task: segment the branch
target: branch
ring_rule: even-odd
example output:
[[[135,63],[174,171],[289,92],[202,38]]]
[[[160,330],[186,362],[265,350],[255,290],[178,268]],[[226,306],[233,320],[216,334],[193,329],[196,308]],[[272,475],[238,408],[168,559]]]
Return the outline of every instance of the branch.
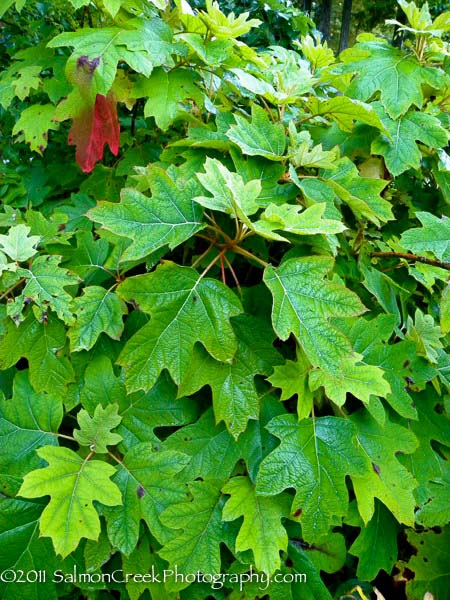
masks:
[[[373,257],[396,258],[410,260],[438,267],[450,271],[450,262],[445,262],[435,259],[430,259],[426,257],[410,253],[388,252],[372,252],[371,255]]]

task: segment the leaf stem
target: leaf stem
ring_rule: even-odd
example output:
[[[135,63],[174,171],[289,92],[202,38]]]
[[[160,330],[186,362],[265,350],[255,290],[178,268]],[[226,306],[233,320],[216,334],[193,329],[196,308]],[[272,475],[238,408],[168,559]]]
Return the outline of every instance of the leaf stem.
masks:
[[[409,260],[426,264],[433,266],[439,267],[446,270],[450,270],[450,262],[446,262],[436,259],[432,259],[422,256],[410,253],[401,253],[391,251],[393,252],[372,252],[371,255],[373,257],[388,258],[396,258]]]
[[[231,273],[236,284],[237,289],[240,296],[242,296],[242,292],[239,281],[233,268],[231,263],[226,256],[226,254],[224,254],[223,258],[227,265],[230,270]]]
[[[4,292],[1,296],[0,294],[0,300],[1,300],[5,297],[12,291],[20,284],[24,282],[24,280],[26,279],[22,278],[18,281]]]
[[[205,256],[209,253],[213,246],[213,242],[211,242],[206,250],[198,257],[197,258],[191,266],[194,268],[200,263]]]
[[[59,433],[54,434],[57,435],[59,437],[73,441],[77,441],[76,440],[74,437],[67,435]]]
[[[213,259],[209,264],[204,270],[201,274],[199,280],[203,278],[207,273],[214,265],[223,255],[225,251],[226,250],[222,250],[218,255],[213,258]]]
[[[232,248],[229,248],[236,253],[238,253],[250,259],[254,260],[260,264],[265,267],[269,266],[269,263],[259,258],[250,252],[238,246],[236,246]]]

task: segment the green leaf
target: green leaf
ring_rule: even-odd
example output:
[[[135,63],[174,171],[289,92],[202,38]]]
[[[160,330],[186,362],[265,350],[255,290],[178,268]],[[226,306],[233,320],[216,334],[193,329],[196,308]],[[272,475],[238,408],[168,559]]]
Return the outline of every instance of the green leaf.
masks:
[[[391,389],[389,384],[383,377],[384,372],[381,368],[374,366],[359,363],[363,356],[359,354],[359,360],[357,365],[353,358],[342,361],[341,366],[341,371],[335,374],[320,370],[311,371],[309,378],[310,386],[313,391],[319,387],[324,386],[326,394],[329,398],[339,406],[343,406],[346,400],[347,392],[369,404],[371,394],[385,398],[390,393]]]
[[[40,236],[29,236],[31,228],[25,225],[21,224],[10,228],[7,235],[0,235],[0,246],[4,252],[13,260],[18,262],[22,262],[27,260],[36,254],[37,250],[34,248],[40,242]]]
[[[354,214],[360,219],[367,219],[376,225],[380,225],[380,222],[386,222],[393,219],[392,207],[390,203],[379,195],[386,186],[388,182],[382,179],[374,179],[359,176],[356,166],[347,158],[343,158],[338,162],[336,170],[324,172],[323,179],[334,191],[341,200],[348,205]]]
[[[164,545],[158,554],[172,565],[177,565],[178,572],[185,574],[195,573],[199,571],[209,574],[220,573],[221,562],[220,557],[220,544],[222,540],[224,525],[221,518],[222,498],[220,491],[223,481],[194,481],[188,486],[193,496],[191,500],[169,506],[161,515],[161,520],[164,525],[175,530],[173,539]],[[184,581],[177,584],[177,589],[181,589],[187,585]]]
[[[191,481],[198,478],[209,480],[217,477],[217,466],[216,457],[221,456],[220,469],[220,474],[225,478],[230,475],[240,457],[240,449],[236,441],[222,424],[216,425],[212,409],[208,409],[195,423],[185,426],[168,437],[163,443],[164,448],[170,450],[177,450],[190,457],[190,461],[180,475],[180,481]]]
[[[270,575],[280,568],[280,551],[287,551],[288,536],[285,529],[281,523],[281,519],[290,515],[291,498],[286,494],[272,497],[258,496],[249,477],[234,477],[222,488],[222,492],[230,495],[223,509],[222,516],[223,521],[231,521],[243,516],[243,522],[240,528],[235,548],[238,553],[249,549],[253,552],[256,568]]]
[[[350,553],[359,558],[357,571],[357,575],[360,580],[370,581],[374,580],[382,568],[387,574],[391,573],[394,563],[396,562],[398,550],[397,545],[397,535],[400,529],[397,522],[389,511],[380,502],[376,502],[374,514],[366,526],[362,527],[360,533],[355,541],[349,549]]]
[[[0,7],[0,17],[2,17],[11,6],[15,5],[16,10],[19,11],[24,7],[26,0],[5,0],[5,1],[2,7]]]
[[[226,134],[229,139],[238,145],[244,154],[262,156],[272,160],[283,160],[286,147],[286,138],[284,128],[281,124],[275,124],[271,122],[268,113],[256,104],[252,103],[252,111],[251,122],[237,114],[234,114],[236,125],[232,125]]]
[[[288,400],[295,395],[298,397],[297,406],[298,419],[300,420],[309,416],[311,412],[313,400],[313,394],[310,389],[308,383],[308,376],[311,369],[311,365],[302,351],[297,350],[297,361],[286,361],[284,365],[274,367],[274,373],[267,379],[272,385],[282,389],[280,400]]]
[[[352,477],[353,484],[358,504],[358,510],[364,522],[368,523],[373,516],[375,508],[374,504],[375,498],[381,500],[399,522],[411,526],[414,522],[415,499],[413,492],[418,484],[411,474],[398,460],[397,454],[402,453],[411,454],[418,446],[417,438],[406,428],[393,423],[386,418],[384,428],[372,418],[367,412],[360,410],[350,417],[351,422],[356,426],[357,438],[361,449],[371,462],[371,466],[363,476],[359,475]]]
[[[42,466],[42,461],[35,453],[36,448],[47,445],[58,445],[57,433],[63,417],[63,408],[61,400],[54,395],[35,392],[30,384],[27,371],[22,371],[17,373],[14,379],[13,396],[10,400],[0,399],[0,477],[2,490],[11,489],[11,494],[15,494],[20,486],[21,479],[28,471]]]
[[[256,375],[270,375],[274,364],[280,363],[281,358],[273,347],[273,334],[262,321],[254,317],[246,316],[240,316],[233,319],[233,326],[238,342],[238,348],[232,364],[222,363],[214,360],[204,351],[199,348],[195,348],[190,363],[190,367],[180,384],[179,389],[179,395],[190,395],[205,385],[209,385],[213,393],[213,404],[216,422],[224,421],[231,434],[236,438],[245,430],[249,419],[258,419],[259,413],[259,399],[253,380]]]
[[[350,421],[338,418],[324,417],[314,419],[305,419],[298,423],[294,415],[275,417],[268,425],[266,429],[281,440],[280,445],[262,461],[257,478],[257,493],[271,496],[292,487],[296,490],[292,511],[301,510],[302,533],[305,541],[316,542],[324,536],[335,519],[346,515],[348,507],[348,493],[345,483],[346,475],[361,476],[371,467],[365,456],[356,445],[356,428]]]
[[[49,305],[57,314],[60,319],[70,324],[73,320],[72,305],[72,296],[64,289],[66,286],[77,285],[79,281],[78,277],[72,274],[66,269],[60,267],[59,264],[61,260],[61,256],[43,255],[37,257],[33,262],[30,268],[19,268],[18,273],[27,279],[26,284],[22,292],[22,297],[32,299],[41,309],[46,310]]]
[[[144,117],[154,117],[157,125],[161,130],[166,131],[172,123],[190,108],[189,101],[195,101],[198,106],[203,106],[203,95],[196,83],[200,78],[194,70],[181,68],[168,72],[162,68],[157,68],[152,73],[150,77],[139,81],[133,90],[133,97],[138,98],[143,97],[147,98],[144,108]],[[183,108],[182,102],[186,103]]]
[[[289,129],[290,145],[288,151],[292,165],[297,168],[300,167],[334,169],[340,156],[337,146],[331,150],[322,150],[322,144],[314,145],[309,132],[304,130],[298,133],[292,121],[289,124]]]
[[[249,13],[245,12],[236,17],[232,11],[229,15],[226,15],[220,10],[218,2],[214,2],[211,0],[206,0],[206,8],[207,12],[201,11],[198,16],[205,24],[213,36],[219,39],[226,39],[235,38],[244,35],[249,32],[251,28],[259,26],[262,22],[257,19],[253,19],[247,20]]]
[[[404,232],[400,241],[401,245],[413,252],[419,254],[426,252],[432,253],[437,259],[445,261],[450,261],[450,218],[442,214],[440,218],[430,213],[418,211],[416,215],[423,227],[410,229]]]
[[[331,316],[350,316],[359,314],[365,310],[356,294],[340,285],[330,283],[323,279],[333,266],[333,260],[326,257],[312,256],[285,260],[277,269],[271,266],[267,267],[264,274],[264,281],[272,293],[273,297],[272,324],[280,339],[286,340],[292,332],[303,348],[308,358],[314,366],[319,366],[325,371],[338,374],[342,360],[352,355],[352,349],[346,337],[328,321]]]
[[[74,372],[71,364],[66,357],[57,355],[66,344],[66,333],[64,325],[58,320],[50,318],[47,324],[42,324],[35,320],[33,315],[29,314],[24,322],[17,327],[12,321],[7,323],[7,331],[3,338],[0,347],[0,369],[4,370],[14,365],[23,357],[28,359],[30,381],[36,392],[45,391],[63,398],[67,395],[67,384],[74,380]]]
[[[354,49],[350,49],[340,54],[344,64],[336,70],[340,73],[354,73],[355,76],[346,90],[346,94],[353,98],[363,101],[369,101],[376,92],[380,93],[381,103],[391,118],[396,119],[405,113],[412,104],[421,109],[423,101],[422,85],[428,83],[428,73],[413,55],[407,56],[401,51],[383,42],[364,42],[356,45]]]
[[[281,231],[297,235],[335,234],[344,231],[346,228],[344,224],[339,221],[323,218],[327,205],[324,203],[317,203],[303,210],[301,206],[286,204],[278,205],[270,204],[262,214],[260,218],[257,222],[252,224],[252,228],[259,234],[266,238],[281,241],[289,241],[288,239],[274,232]]]
[[[17,135],[22,132],[25,142],[29,144],[32,151],[36,152],[41,155],[47,147],[48,141],[48,130],[55,130],[59,128],[59,124],[54,121],[55,111],[55,106],[51,104],[42,105],[38,104],[33,104],[22,112],[12,131],[13,135]]]
[[[105,279],[110,276],[103,268],[109,253],[109,245],[107,241],[103,239],[95,240],[91,232],[80,232],[76,237],[77,244],[76,248],[70,247],[65,249],[64,256],[65,260],[64,265],[85,280],[85,284],[88,285],[94,281],[99,282],[99,277]]]
[[[393,176],[398,176],[409,168],[420,169],[421,153],[415,141],[419,141],[431,148],[442,148],[448,144],[449,136],[437,117],[422,112],[410,111],[396,119],[391,119],[381,108],[374,107],[389,134],[389,138],[383,136],[372,143],[371,151],[384,157],[388,169]]]
[[[448,500],[450,473],[447,460],[439,453],[434,450],[439,443],[447,447],[450,434],[450,421],[447,413],[441,409],[440,404],[441,400],[438,396],[427,391],[421,394],[413,396],[418,415],[418,420],[409,422],[409,428],[416,437],[419,443],[416,452],[399,457],[400,462],[414,475],[420,485],[415,491],[416,503],[419,507],[415,514],[415,521],[427,527],[438,526],[444,526],[449,521],[450,515]]]
[[[151,321],[138,331],[127,343],[118,360],[127,370],[127,386],[130,391],[141,389],[147,390],[152,387],[161,371],[166,367],[177,385],[188,370],[195,342],[201,342],[207,351],[216,359],[230,364],[237,349],[237,343],[229,319],[241,312],[241,305],[236,296],[224,285],[216,280],[200,277],[194,269],[179,266],[170,262],[165,262],[150,274],[129,278],[117,288],[118,294],[126,300],[134,300],[142,310],[151,314]],[[192,323],[202,323],[202,327],[197,329],[192,327]]]
[[[343,320],[339,320],[339,325],[354,345],[355,351],[363,354],[365,364],[378,366],[384,371],[383,376],[391,388],[391,392],[386,395],[387,400],[397,413],[408,419],[417,419],[417,413],[410,391],[424,389],[427,382],[435,377],[437,371],[423,359],[417,355],[415,343],[408,341],[402,341],[392,344],[386,343],[391,335],[395,321],[392,315],[385,315],[369,321],[362,319],[352,325]]]
[[[68,448],[46,446],[38,450],[38,455],[49,463],[47,467],[32,471],[26,475],[18,494],[24,497],[33,498],[50,495],[51,499],[40,517],[40,535],[52,538],[56,553],[64,557],[74,551],[82,538],[97,540],[100,533],[100,522],[98,514],[92,503],[97,501],[108,506],[122,504],[121,495],[117,486],[110,481],[110,477],[114,474],[115,470],[111,465],[100,461],[83,459]]]
[[[178,477],[178,473],[182,470],[189,460],[187,456],[175,451],[169,450],[154,451],[151,443],[143,443],[135,446],[128,451],[117,468],[117,472],[111,480],[119,487],[123,497],[123,505],[115,507],[103,509],[108,525],[108,535],[113,545],[126,555],[130,554],[135,548],[139,538],[139,526],[141,519],[145,521],[151,533],[159,542],[164,543],[173,538],[173,532],[161,522],[160,516],[163,511],[170,506],[184,501],[186,497],[185,490]]]
[[[405,338],[412,341],[416,344],[417,354],[428,359],[428,362],[437,363],[438,357],[438,350],[444,348],[441,339],[444,335],[439,326],[435,326],[432,315],[424,315],[421,310],[417,308],[414,317],[414,321],[409,315],[407,321],[407,330]]]
[[[91,286],[83,288],[83,295],[73,300],[73,309],[76,316],[76,323],[70,327],[68,334],[71,344],[71,348],[73,352],[91,349],[97,341],[102,332],[117,340],[120,339],[124,326],[122,316],[128,313],[126,305],[115,293],[98,286]]]
[[[118,412],[118,404],[111,404],[104,408],[100,405],[97,405],[93,417],[90,417],[89,413],[83,409],[78,413],[77,418],[80,429],[73,430],[73,436],[81,446],[88,446],[91,451],[100,454],[108,452],[107,445],[117,445],[123,438],[116,433],[112,433],[111,430],[116,428],[122,420]]]
[[[50,540],[43,538],[39,536],[39,518],[42,511],[42,505],[20,499],[0,497],[0,546],[6,550],[0,554],[0,570],[3,576],[0,581],[0,595],[3,600],[56,600],[58,596],[51,575],[60,567],[58,563]],[[19,578],[21,573],[37,573],[35,580],[33,575],[25,576],[23,583],[16,583],[13,579],[9,584],[7,577],[11,569]]]
[[[123,446],[128,449],[142,442],[153,441],[158,444],[159,440],[153,430],[162,427],[178,427],[194,421],[198,413],[198,409],[195,403],[190,399],[177,397],[178,389],[168,375],[164,373],[150,391],[146,393],[140,391],[126,396],[124,390],[119,396],[119,414],[123,417],[117,431],[124,439]]]
[[[176,595],[168,592],[162,578],[158,575],[163,573],[168,564],[158,556],[154,541],[144,534],[140,536],[139,544],[129,556],[123,554],[122,564],[125,573],[148,574],[154,573],[156,577],[129,578],[128,582],[125,584],[130,600],[138,600],[148,588],[152,600],[176,600]]]
[[[329,573],[334,573],[342,568],[346,562],[347,552],[344,535],[336,532],[330,532],[318,543],[306,547],[306,554],[314,564],[318,571],[323,571]]]
[[[257,199],[261,190],[261,185],[259,181],[255,179],[245,183],[243,179],[238,173],[230,172],[225,165],[221,164],[218,160],[207,157],[204,165],[205,173],[198,173],[197,177],[202,185],[206,189],[213,195],[212,197],[198,196],[193,199],[204,207],[223,212],[230,215],[234,215],[245,222],[248,222],[247,216],[253,214],[258,210],[260,206]]]
[[[87,213],[90,219],[100,222],[106,229],[118,235],[132,239],[133,243],[126,249],[122,256],[122,260],[139,260],[158,249],[167,246],[172,249],[191,237],[205,226],[201,224],[202,211],[192,199],[189,186],[185,189],[179,189],[169,175],[159,167],[152,167],[146,175],[153,195],[149,198],[135,189],[126,188],[122,191],[120,203],[101,202]]]
[[[128,29],[113,27],[98,29],[84,28],[76,32],[64,32],[54,38],[48,43],[48,47],[54,48],[70,46],[74,48],[74,52],[69,60],[69,74],[74,79],[86,77],[89,86],[93,80],[96,93],[105,95],[110,91],[116,75],[118,61],[124,61],[133,69],[144,76],[149,77],[154,67],[164,64],[172,64],[171,54],[177,50],[177,46],[172,43],[173,32],[168,25],[158,18],[146,21],[139,19],[127,20]],[[78,64],[78,59],[83,56],[92,64],[93,68]]]
[[[409,600],[422,600],[427,593],[431,594],[434,598],[445,598],[448,592],[450,582],[450,578],[448,574],[448,552],[450,528],[447,526],[442,532],[426,531],[421,533],[417,533],[412,530],[407,531],[407,541],[417,550],[417,554],[411,557],[409,561],[406,565],[411,572],[414,573],[414,578],[407,581],[406,588]]]
[[[77,395],[77,399],[88,412],[92,414],[98,405],[105,407],[111,404],[118,404],[122,402],[126,396],[125,386],[123,381],[124,377],[117,377],[113,369],[110,358],[103,354],[89,359],[84,375],[80,390]]]
[[[339,127],[342,131],[351,132],[354,127],[354,121],[359,121],[383,131],[386,131],[384,126],[376,112],[374,111],[373,106],[344,96],[338,96],[325,100],[313,96],[308,99],[307,106],[313,115],[323,116],[327,116],[337,123]]]

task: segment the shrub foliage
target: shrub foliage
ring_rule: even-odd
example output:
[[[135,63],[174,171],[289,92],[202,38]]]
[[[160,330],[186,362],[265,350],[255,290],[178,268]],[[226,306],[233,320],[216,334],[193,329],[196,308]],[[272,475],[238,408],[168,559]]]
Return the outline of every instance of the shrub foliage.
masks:
[[[431,18],[427,7],[401,0],[409,40],[401,50],[367,33],[339,57],[309,34],[292,51],[277,45],[257,50],[239,40],[261,24],[251,14],[225,15],[214,1],[195,11],[183,0],[170,6],[161,0],[43,1],[7,0],[1,7],[2,69],[0,80],[1,123],[0,345],[0,522],[2,598],[52,599],[59,597],[184,599],[225,598],[318,599],[368,596],[383,571],[405,583],[408,599],[448,598],[448,418],[450,303],[450,159],[448,154],[450,97],[449,12]],[[166,569],[197,578],[123,580],[112,573],[162,573]],[[255,580],[240,588],[239,576],[252,570],[273,578],[264,591]],[[207,577],[221,572],[227,580],[212,587]],[[23,583],[13,579],[22,572],[41,574]],[[66,576],[75,570],[93,575],[84,581]]]

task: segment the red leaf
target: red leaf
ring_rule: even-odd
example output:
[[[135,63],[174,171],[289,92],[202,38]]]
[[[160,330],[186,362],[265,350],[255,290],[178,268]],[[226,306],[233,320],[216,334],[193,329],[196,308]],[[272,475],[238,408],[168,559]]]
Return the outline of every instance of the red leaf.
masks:
[[[97,162],[103,158],[104,146],[106,142],[114,155],[118,154],[120,138],[120,128],[117,113],[117,104],[114,98],[110,96],[106,97],[102,95],[97,94],[94,106],[87,107],[80,115],[73,119],[72,127],[69,133],[68,144],[76,146],[76,160],[83,172],[91,172]]]

